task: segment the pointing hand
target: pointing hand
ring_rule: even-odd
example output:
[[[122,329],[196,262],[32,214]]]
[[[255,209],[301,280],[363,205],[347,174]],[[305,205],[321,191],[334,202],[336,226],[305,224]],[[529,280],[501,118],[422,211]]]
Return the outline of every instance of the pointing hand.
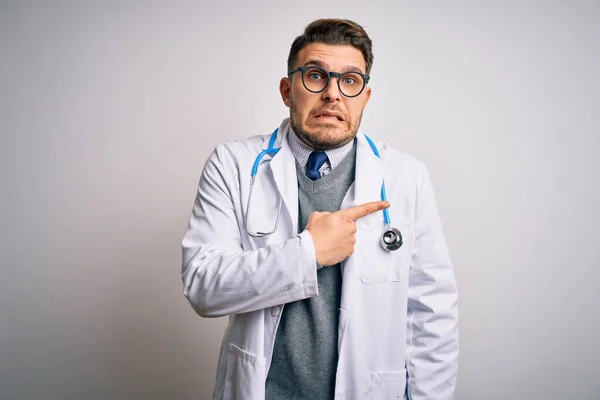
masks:
[[[379,201],[375,201],[334,212],[313,212],[310,216],[307,223],[306,228],[311,234],[315,248],[317,262],[323,266],[332,266],[344,260],[354,252],[356,227],[355,221],[372,213],[380,211],[390,206],[390,202]]]

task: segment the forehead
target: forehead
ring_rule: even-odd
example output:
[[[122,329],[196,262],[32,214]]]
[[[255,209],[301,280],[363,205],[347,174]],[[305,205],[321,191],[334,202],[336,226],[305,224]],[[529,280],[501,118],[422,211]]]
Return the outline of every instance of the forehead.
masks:
[[[326,68],[333,71],[341,71],[353,69],[359,69],[361,72],[366,73],[366,64],[362,52],[353,46],[347,45],[333,45],[318,43],[311,43],[303,48],[298,54],[297,66],[302,66],[308,63],[316,61]]]

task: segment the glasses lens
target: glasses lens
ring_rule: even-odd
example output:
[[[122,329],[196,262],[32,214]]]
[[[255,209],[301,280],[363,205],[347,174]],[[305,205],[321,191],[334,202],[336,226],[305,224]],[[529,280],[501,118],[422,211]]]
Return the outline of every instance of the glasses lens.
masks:
[[[350,97],[358,95],[362,90],[365,84],[364,79],[360,74],[353,72],[348,72],[339,77],[339,86],[342,93],[346,96]]]
[[[316,67],[312,67],[304,71],[303,77],[303,81],[305,86],[307,90],[314,92],[320,92],[326,87],[328,78],[326,73],[323,69]]]

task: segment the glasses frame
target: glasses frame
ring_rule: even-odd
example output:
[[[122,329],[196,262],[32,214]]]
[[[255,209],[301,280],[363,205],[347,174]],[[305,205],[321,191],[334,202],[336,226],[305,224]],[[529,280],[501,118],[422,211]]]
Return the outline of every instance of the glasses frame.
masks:
[[[318,66],[312,65],[297,68],[288,72],[288,77],[290,77],[293,73],[298,72],[302,72],[302,82],[305,89],[312,93],[320,93],[326,90],[331,80],[331,77],[337,77],[337,85],[340,92],[343,96],[349,98],[353,98],[359,96],[364,90],[370,78],[370,76],[362,73],[358,71],[350,71],[342,73],[336,72],[331,72],[324,69]],[[327,77],[327,81],[323,89],[316,91],[312,90],[308,88],[305,82],[305,72],[310,69],[317,69],[323,71]],[[352,74],[356,74],[360,75],[363,79],[363,85],[360,91],[355,95],[349,96],[345,94],[341,88],[340,82],[345,75],[349,75]]]

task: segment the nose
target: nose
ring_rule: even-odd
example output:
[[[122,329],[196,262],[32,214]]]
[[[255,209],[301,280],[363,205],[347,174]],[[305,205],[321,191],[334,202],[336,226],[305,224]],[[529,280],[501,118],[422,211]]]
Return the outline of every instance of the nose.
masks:
[[[342,95],[340,92],[338,84],[338,77],[331,76],[327,86],[322,93],[322,100],[329,102],[336,102],[341,100]]]

